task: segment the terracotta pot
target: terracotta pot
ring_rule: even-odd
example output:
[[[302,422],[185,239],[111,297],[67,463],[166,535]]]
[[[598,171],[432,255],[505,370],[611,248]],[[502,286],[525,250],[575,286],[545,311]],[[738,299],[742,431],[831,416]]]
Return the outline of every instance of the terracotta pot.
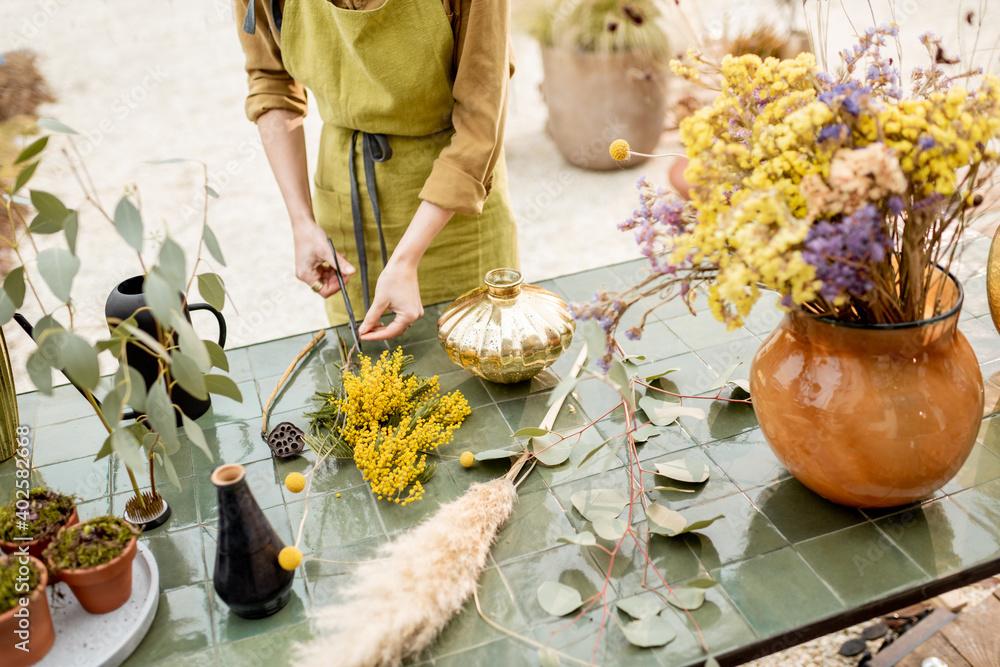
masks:
[[[5,667],[25,667],[39,662],[50,650],[54,642],[55,636],[46,591],[48,580],[47,570],[42,561],[34,557],[30,557],[31,562],[38,568],[40,577],[38,586],[31,592],[27,607],[16,606],[0,614],[0,663]],[[28,651],[21,650],[17,645],[26,640]],[[16,563],[20,558],[12,556]]]
[[[987,294],[990,313],[995,328],[1000,332],[1000,226],[994,232],[994,234],[989,251],[987,263]]]
[[[93,614],[100,614],[112,611],[124,605],[132,595],[132,564],[137,551],[137,538],[133,537],[120,555],[108,563],[95,567],[75,570],[65,569],[58,571],[58,578],[69,586],[74,595],[86,611]],[[50,568],[55,569],[50,561]]]
[[[609,145],[616,139],[626,139],[633,151],[651,153],[655,149],[663,129],[666,101],[665,86],[662,76],[646,59],[630,53],[594,53],[542,47],[544,78],[541,88],[549,112],[548,129],[561,154],[572,164],[588,169],[608,170],[640,164],[646,159],[634,157],[621,164],[609,155]]]
[[[36,558],[42,558],[42,553],[55,536],[55,531],[52,534],[42,539],[32,541],[27,543],[29,554]],[[12,554],[19,550],[21,546],[25,542],[0,542],[0,549],[5,553]],[[79,516],[76,507],[65,522],[60,527],[72,526],[79,524]]]
[[[685,157],[681,157],[674,162],[669,170],[669,182],[679,196],[686,200],[690,200],[690,184],[685,178],[684,173],[689,163],[689,159]]]
[[[917,322],[892,325],[860,326],[809,316],[795,309],[787,314],[757,352],[752,362],[750,383],[754,409],[765,438],[778,458],[799,481],[823,497],[840,504],[862,507],[891,507],[920,500],[947,483],[962,466],[975,443],[983,414],[983,383],[978,361],[965,336],[957,328],[962,299],[961,286],[949,275],[943,302],[955,304],[946,313]]]

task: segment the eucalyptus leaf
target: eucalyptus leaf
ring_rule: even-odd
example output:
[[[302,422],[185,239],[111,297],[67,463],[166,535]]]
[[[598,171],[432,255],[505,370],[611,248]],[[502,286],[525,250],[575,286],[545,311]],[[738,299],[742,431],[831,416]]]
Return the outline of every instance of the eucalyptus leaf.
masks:
[[[561,400],[572,392],[575,388],[579,381],[579,376],[568,375],[561,380],[549,395],[546,406],[550,406]]]
[[[588,460],[594,456],[603,448],[607,445],[610,440],[605,440],[585,455],[584,457],[577,466],[578,469],[583,466]]]
[[[226,266],[226,263],[217,239],[216,236],[210,227],[206,224],[203,231],[203,241],[211,256],[222,266]]]
[[[119,234],[129,246],[138,252],[142,251],[144,231],[140,212],[127,196],[123,196],[117,205],[114,214],[114,223]]]
[[[4,281],[3,285],[3,289],[7,296],[13,304],[15,308],[20,308],[23,304],[26,291],[26,284],[24,278],[24,266],[17,266],[10,271]]]
[[[731,384],[735,385],[739,390],[746,394],[746,396],[750,396],[750,383],[748,379],[738,379],[734,380],[731,380]],[[736,393],[735,390],[733,396],[736,397]]]
[[[36,209],[37,213],[29,226],[29,230],[33,233],[42,234],[53,234],[62,230],[64,221],[70,212],[58,197],[44,191],[32,190],[30,196],[32,206]]]
[[[634,619],[639,620],[657,614],[662,610],[664,606],[658,599],[648,595],[643,596],[634,596],[619,600],[616,604],[619,609]]]
[[[571,502],[580,514],[591,521],[600,515],[617,517],[628,504],[628,498],[620,491],[616,489],[592,489],[576,491],[571,496]]]
[[[651,532],[670,537],[678,535],[686,531],[687,527],[687,521],[681,514],[658,503],[652,503],[646,509],[646,513],[647,523]]]
[[[176,412],[169,395],[163,378],[159,377],[150,388],[146,398],[146,413],[152,430],[157,433],[165,445],[172,445],[178,442],[176,419]]]
[[[532,451],[539,463],[548,466],[555,466],[564,463],[569,457],[572,449],[570,445],[566,440],[562,440],[558,434],[550,433],[542,437],[535,437],[530,440]]]
[[[161,271],[157,269],[150,272],[144,280],[142,289],[144,294],[146,303],[149,307],[153,315],[163,327],[169,329],[176,316],[182,312],[182,305],[179,293],[163,275]]]
[[[153,160],[149,160],[145,161],[147,164],[156,165],[170,164],[186,162],[190,160],[186,158],[170,158]]]
[[[111,444],[111,438],[109,434],[105,439],[101,447],[96,455],[94,460],[97,461],[107,457],[114,453]]]
[[[576,544],[582,546],[595,546],[597,543],[595,536],[588,531],[583,531],[572,537],[561,537],[556,540],[558,542],[570,544]]]
[[[710,392],[722,389],[728,384],[733,374],[743,362],[739,362],[724,369],[716,380],[706,391]]]
[[[709,577],[705,576],[706,577],[700,577],[686,582],[685,586],[707,589],[717,586],[720,582]]]
[[[681,416],[689,416],[701,419],[705,417],[704,411],[698,408],[685,406],[668,402],[649,396],[645,396],[639,399],[639,406],[649,417],[652,423],[658,426],[666,426],[672,424]]]
[[[216,309],[220,311],[224,308],[225,302],[225,291],[221,277],[214,273],[198,274],[198,280],[199,292],[204,299],[208,303]]]
[[[18,308],[13,304],[5,291],[0,290],[0,326],[4,325],[12,319]]]
[[[214,457],[208,446],[205,436],[200,426],[186,415],[182,414],[182,423],[185,434],[189,440],[203,452],[209,461],[213,461]]]
[[[179,348],[193,359],[203,373],[207,373],[212,367],[211,358],[203,340],[199,338],[188,320],[175,313],[173,324],[179,340]]]
[[[77,211],[71,211],[65,218],[63,226],[63,231],[67,241],[67,245],[71,253],[76,254],[76,247],[79,228],[79,223]]]
[[[718,520],[724,518],[724,515],[717,515],[717,516],[707,519],[696,521],[688,525],[684,532],[688,532],[700,530],[709,526]]]
[[[135,410],[140,412],[144,411],[146,393],[147,389],[144,381],[138,370],[126,364],[120,364],[115,376],[115,386],[121,390],[124,402]]]
[[[701,607],[705,601],[706,593],[706,589],[695,587],[678,587],[671,590],[667,600],[671,605],[684,610],[692,611]]]
[[[718,662],[713,656],[708,656],[703,666],[704,667],[720,667]]]
[[[207,195],[214,198],[218,198],[219,194],[212,188],[206,184],[205,189]]]
[[[39,127],[54,132],[74,135],[79,134],[74,129],[57,120],[50,118],[41,118],[35,123]]]
[[[541,646],[537,652],[540,667],[559,667],[561,663],[557,652],[549,646]]]
[[[15,180],[12,190],[13,192],[17,192],[27,184],[34,174],[38,166],[39,162],[35,161],[22,168]]]
[[[697,492],[693,489],[689,489],[677,487],[669,486],[657,485],[647,490],[648,492],[657,491],[664,491],[686,493],[694,493]]]
[[[208,393],[222,395],[236,402],[242,402],[242,395],[237,385],[232,379],[227,376],[215,374],[209,374],[204,377]]]
[[[164,456],[162,459],[162,464],[169,481],[180,491],[182,488],[181,483],[175,468],[169,456]]]
[[[492,449],[479,452],[475,454],[476,461],[484,461],[491,460],[508,459],[512,457],[517,456],[522,452],[518,451],[513,451],[501,449]]]
[[[169,353],[160,343],[157,339],[137,327],[134,320],[122,322],[120,326],[132,337],[136,339],[156,355],[162,357],[167,357]]]
[[[592,519],[592,524],[597,535],[603,539],[611,541],[618,541],[624,536],[628,529],[628,525],[627,521],[603,514],[599,514]]]
[[[80,267],[80,260],[68,250],[63,248],[49,248],[38,253],[37,262],[39,272],[52,292],[62,302],[67,304],[70,300],[71,290],[73,281]]]
[[[170,369],[171,375],[185,391],[200,400],[208,400],[208,394],[202,372],[197,363],[189,356],[179,350],[174,350],[171,355],[171,364]]]
[[[186,289],[186,262],[183,250],[173,239],[168,236],[160,247],[159,253],[158,266],[163,276],[172,287],[179,293],[184,293]]]
[[[622,395],[630,410],[634,411],[635,407],[635,393],[631,385],[631,377],[623,364],[618,359],[612,359],[607,375],[608,382],[612,385],[612,387]]]
[[[88,342],[73,332],[65,332],[62,336],[59,353],[59,362],[68,377],[76,384],[91,391],[96,389],[99,379],[99,365],[96,351]]]
[[[43,136],[30,144],[20,152],[14,162],[15,165],[20,164],[29,160],[39,154],[46,146],[50,136]]]
[[[123,405],[124,399],[124,389],[116,386],[109,390],[101,401],[100,406],[101,412],[109,423],[116,424],[119,420]]]
[[[654,615],[629,623],[622,628],[624,634],[629,643],[643,648],[658,647],[667,644],[676,637],[676,633],[667,620],[658,615]]]
[[[652,424],[646,424],[633,431],[633,440],[638,443],[644,443],[650,438],[659,435],[660,431]]]
[[[30,354],[26,365],[29,377],[37,389],[44,395],[51,395],[52,391],[52,378],[51,367],[41,350],[36,350]]]
[[[608,346],[607,335],[594,320],[585,320],[583,323],[583,337],[587,347],[589,359],[598,359],[603,357]]]
[[[569,586],[556,582],[547,581],[541,584],[537,591],[537,598],[540,605],[546,612],[554,616],[564,616],[578,609],[583,603],[580,593],[575,589]]]
[[[707,463],[698,459],[688,458],[683,458],[661,463],[654,464],[658,475],[683,482],[692,483],[702,483],[709,479],[710,475],[710,469]]]
[[[211,366],[218,368],[224,372],[229,372],[230,367],[226,353],[220,345],[214,341],[206,340],[202,340],[209,355]]]
[[[515,432],[512,437],[539,437],[549,435],[550,431],[545,429],[533,427],[526,427],[528,428],[523,428]]]
[[[123,428],[117,428],[110,434],[111,447],[115,454],[132,470],[141,470],[146,466],[146,461],[139,446],[139,444],[131,432]]]

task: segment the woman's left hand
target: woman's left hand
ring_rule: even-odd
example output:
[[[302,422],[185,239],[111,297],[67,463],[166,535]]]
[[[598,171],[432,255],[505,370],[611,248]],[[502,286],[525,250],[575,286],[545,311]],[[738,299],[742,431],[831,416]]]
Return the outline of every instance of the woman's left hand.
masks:
[[[368,341],[383,340],[393,338],[405,332],[424,312],[421,300],[416,265],[393,256],[389,261],[378,278],[372,304],[359,328],[362,340]],[[384,326],[379,322],[379,318],[387,310],[395,313],[395,317],[389,324]]]

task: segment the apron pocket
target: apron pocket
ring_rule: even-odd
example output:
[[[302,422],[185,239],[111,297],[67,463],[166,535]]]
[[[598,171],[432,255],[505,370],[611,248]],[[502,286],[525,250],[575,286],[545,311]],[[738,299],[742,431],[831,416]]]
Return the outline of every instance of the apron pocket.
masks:
[[[313,192],[313,210],[315,220],[331,239],[338,251],[343,253],[345,249],[344,225],[342,223],[345,215],[349,217],[351,213],[350,197],[316,185]]]

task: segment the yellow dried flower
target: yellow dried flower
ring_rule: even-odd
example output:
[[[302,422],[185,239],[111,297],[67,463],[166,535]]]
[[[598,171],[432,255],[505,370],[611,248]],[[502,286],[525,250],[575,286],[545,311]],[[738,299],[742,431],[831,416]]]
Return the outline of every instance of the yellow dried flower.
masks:
[[[278,561],[280,566],[285,570],[290,571],[296,569],[302,563],[303,557],[301,550],[293,546],[286,546],[279,552]]]
[[[287,475],[284,482],[287,489],[293,493],[299,493],[305,489],[306,483],[306,478],[300,473],[294,472]]]
[[[460,462],[463,467],[468,468],[475,464],[475,457],[473,453],[469,451],[466,451],[461,454]]]
[[[609,152],[612,158],[617,161],[624,161],[629,157],[630,149],[628,142],[622,139],[617,139],[611,143]]]

